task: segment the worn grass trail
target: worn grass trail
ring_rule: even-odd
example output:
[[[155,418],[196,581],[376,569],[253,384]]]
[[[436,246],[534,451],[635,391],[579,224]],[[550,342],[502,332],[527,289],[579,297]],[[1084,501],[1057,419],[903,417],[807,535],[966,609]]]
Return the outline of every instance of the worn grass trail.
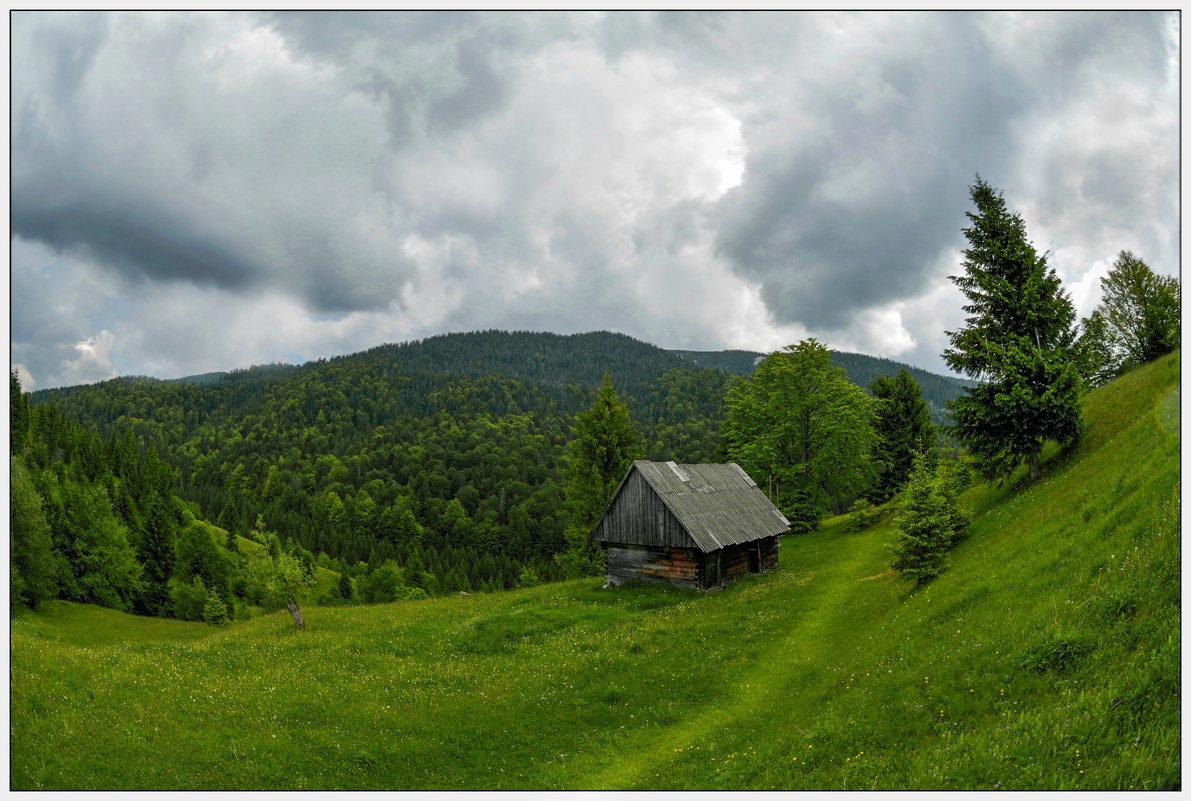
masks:
[[[831,526],[819,534],[833,537],[826,545],[816,537],[799,539],[786,538],[780,551],[783,569],[744,585],[737,585],[707,599],[699,613],[714,617],[726,614],[762,620],[773,636],[764,638],[764,648],[732,675],[716,677],[728,686],[725,696],[713,703],[692,708],[680,722],[654,734],[612,760],[602,757],[603,768],[589,773],[580,769],[581,782],[576,789],[628,789],[650,784],[661,777],[658,767],[671,762],[675,754],[703,749],[697,744],[718,738],[728,743],[746,743],[757,709],[778,709],[794,707],[800,694],[814,686],[830,653],[839,647],[841,629],[856,636],[867,630],[868,623],[897,599],[890,593],[867,593],[859,583],[885,570],[888,561],[884,538],[868,533],[837,535]],[[690,666],[691,681],[700,682],[699,665]]]

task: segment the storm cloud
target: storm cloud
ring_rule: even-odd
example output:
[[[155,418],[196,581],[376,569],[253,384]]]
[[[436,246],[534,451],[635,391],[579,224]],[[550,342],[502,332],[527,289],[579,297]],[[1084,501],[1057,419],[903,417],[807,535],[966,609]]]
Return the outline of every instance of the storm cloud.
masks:
[[[1001,188],[1086,315],[1098,299],[1098,281],[1121,249],[1131,249],[1160,273],[1178,273],[1178,15],[1154,13],[477,13],[445,12],[95,13],[15,12],[11,18],[12,361],[35,389],[136,373],[173,376],[274,361],[301,361],[447,331],[497,328],[557,331],[617,330],[665,347],[774,349],[811,334],[837,348],[887,356],[941,372],[942,333],[962,317],[960,297],[946,277],[958,271],[969,188],[977,173]]]

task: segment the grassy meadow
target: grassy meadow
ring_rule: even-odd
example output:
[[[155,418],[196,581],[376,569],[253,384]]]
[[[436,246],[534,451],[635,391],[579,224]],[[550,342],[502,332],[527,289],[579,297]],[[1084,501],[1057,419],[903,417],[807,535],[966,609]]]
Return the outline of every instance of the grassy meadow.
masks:
[[[1181,785],[1179,356],[1177,352],[1090,394],[1084,407],[1089,433],[1071,452],[1049,451],[1038,484],[975,485],[964,497],[974,523],[943,575],[918,590],[888,570],[892,512],[868,530],[847,534],[839,517],[814,534],[782,540],[780,568],[709,595],[656,586],[603,588],[597,578],[520,590],[363,607],[303,607],[308,629],[297,633],[285,611],[217,628],[56,602],[11,620],[11,788],[23,790],[473,790],[910,789],[1101,790],[1176,788]]]

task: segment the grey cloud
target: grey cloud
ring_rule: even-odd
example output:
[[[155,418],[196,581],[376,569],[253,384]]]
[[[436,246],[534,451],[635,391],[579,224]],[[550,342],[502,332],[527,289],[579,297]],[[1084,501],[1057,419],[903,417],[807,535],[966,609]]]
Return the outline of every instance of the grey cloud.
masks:
[[[119,26],[103,25],[104,16],[34,15],[18,19],[23,26],[14,37],[15,94],[11,222],[14,235],[45,243],[61,252],[86,254],[128,278],[216,287],[233,292],[269,285],[303,297],[313,309],[334,313],[386,307],[396,299],[410,266],[392,244],[359,237],[355,226],[376,229],[389,210],[367,191],[378,187],[371,164],[381,162],[383,139],[359,128],[375,110],[363,107],[329,72],[289,65],[255,82],[224,80],[217,74],[236,57],[204,46],[229,34],[217,16],[189,15],[161,18],[130,15]],[[145,67],[124,80],[120,71],[131,63]],[[110,35],[83,35],[93,27]]]
[[[431,107],[429,114],[429,133],[433,135],[458,129],[499,108],[507,95],[504,82],[479,48],[462,43],[458,46],[457,67],[463,79],[463,86]]]
[[[1028,106],[1030,94],[983,45],[964,19],[956,19],[942,36],[925,35],[886,54],[874,53],[880,78],[878,87],[861,86],[859,74],[840,73],[831,93],[821,93],[812,112],[828,133],[811,142],[779,138],[751,156],[742,185],[722,201],[723,218],[717,249],[744,276],[761,282],[765,303],[779,320],[820,329],[840,328],[858,311],[918,293],[933,276],[928,269],[941,250],[957,240],[966,207],[966,190],[976,175],[1002,175],[1012,147],[1012,124]],[[854,180],[849,173],[867,163],[874,169]],[[785,111],[793,119],[808,111],[796,106]],[[907,57],[906,47],[923,54]],[[831,188],[841,180],[845,189]]]
[[[293,13],[110,16],[13,14],[11,226],[15,237],[31,238],[70,254],[85,254],[97,276],[124,276],[105,303],[87,307],[85,325],[56,325],[49,305],[14,311],[14,355],[39,349],[42,375],[105,367],[100,353],[91,363],[75,346],[112,331],[111,357],[127,373],[169,363],[182,372],[248,348],[264,354],[264,339],[227,343],[228,333],[208,328],[211,340],[188,344],[190,337],[155,337],[138,300],[120,308],[119,293],[151,288],[154,305],[177,309],[201,299],[205,309],[235,306],[241,319],[240,341],[254,338],[264,299],[278,299],[287,332],[304,331],[304,359],[371,346],[384,336],[412,337],[474,326],[574,331],[616,329],[658,342],[755,348],[740,337],[839,333],[843,338],[897,317],[868,314],[904,298],[910,304],[938,285],[946,254],[961,248],[968,188],[977,172],[1004,190],[1013,205],[1053,206],[1076,186],[1088,202],[1066,228],[1077,233],[1110,219],[1121,226],[1153,212],[1161,223],[1177,227],[1177,200],[1162,174],[1172,158],[1160,152],[1139,169],[1121,146],[1060,153],[1064,119],[1052,110],[1086,109],[1099,91],[1159,81],[1168,53],[1153,44],[1170,17],[840,13]],[[921,344],[939,323],[916,305],[903,320]],[[28,266],[14,253],[14,303],[29,292],[15,276]],[[719,196],[744,160],[742,184]],[[767,309],[758,309],[750,285],[759,285]],[[1024,169],[1038,182],[1023,192]]]
[[[145,205],[134,208],[120,208],[120,198],[88,197],[74,198],[64,204],[42,203],[35,189],[20,187],[23,191],[14,194],[11,216],[13,233],[48,245],[64,252],[75,251],[85,253],[132,274],[154,279],[216,285],[226,289],[239,289],[251,284],[262,270],[261,266],[243,258],[242,250],[230,244],[220,242],[193,227],[192,220],[172,218],[159,209]]]

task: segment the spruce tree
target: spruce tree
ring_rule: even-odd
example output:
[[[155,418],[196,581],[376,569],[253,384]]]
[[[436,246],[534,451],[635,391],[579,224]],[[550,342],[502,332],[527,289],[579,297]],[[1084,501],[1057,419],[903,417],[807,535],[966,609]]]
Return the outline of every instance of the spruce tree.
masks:
[[[143,532],[138,544],[138,554],[144,569],[142,576],[145,588],[137,602],[138,611],[152,616],[166,616],[170,606],[168,582],[173,572],[176,556],[176,523],[160,497],[153,495],[149,499]]]
[[[346,572],[342,572],[338,578],[337,587],[340,597],[346,600],[352,600],[355,594],[351,578]]]
[[[949,564],[948,551],[963,534],[968,522],[957,502],[956,483],[951,475],[942,476],[923,453],[918,453],[904,490],[904,498],[901,510],[895,520],[892,568],[922,584],[940,574]]]
[[[896,377],[878,376],[869,388],[877,403],[874,427],[879,440],[872,454],[877,473],[873,486],[864,494],[867,500],[879,504],[888,501],[907,479],[917,451],[932,454],[935,442],[935,428],[918,384],[903,368]]]
[[[602,570],[603,553],[594,544],[587,542],[587,535],[614,490],[634,460],[641,457],[637,434],[632,426],[627,408],[618,398],[609,375],[605,375],[592,409],[576,416],[570,450],[570,463],[567,473],[566,504],[572,515],[572,527],[566,532],[567,550],[554,556],[568,577],[599,574]]]
[[[10,371],[10,455],[18,455],[23,448],[27,439],[30,422],[30,417],[27,397],[23,392],[20,380],[16,371]]]
[[[982,382],[948,404],[958,439],[976,457],[985,475],[1003,478],[1023,463],[1028,463],[1031,481],[1039,476],[1038,456],[1046,439],[1068,444],[1079,437],[1083,429],[1079,408],[1079,365],[1073,357],[1075,311],[1055,272],[1027,240],[1023,218],[1008,209],[1001,194],[978,176],[970,191],[977,212],[966,212],[972,224],[963,231],[970,245],[964,252],[965,275],[951,277],[969,301],[963,308],[968,315],[962,329],[948,333],[951,345],[943,354],[948,366]]]
[[[206,600],[204,604],[202,613],[203,621],[209,624],[219,626],[228,624],[230,620],[227,606],[217,592],[209,592]]]

